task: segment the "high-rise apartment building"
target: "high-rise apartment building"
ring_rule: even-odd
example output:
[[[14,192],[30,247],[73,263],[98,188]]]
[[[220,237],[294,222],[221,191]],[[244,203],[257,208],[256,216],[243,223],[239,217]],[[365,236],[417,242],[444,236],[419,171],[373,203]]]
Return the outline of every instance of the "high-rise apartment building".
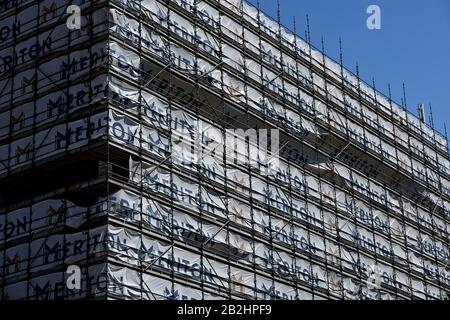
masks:
[[[256,8],[242,0],[156,0],[52,1],[4,0],[0,2],[0,289],[1,299],[448,299],[450,291],[450,162],[446,137],[365,82]]]

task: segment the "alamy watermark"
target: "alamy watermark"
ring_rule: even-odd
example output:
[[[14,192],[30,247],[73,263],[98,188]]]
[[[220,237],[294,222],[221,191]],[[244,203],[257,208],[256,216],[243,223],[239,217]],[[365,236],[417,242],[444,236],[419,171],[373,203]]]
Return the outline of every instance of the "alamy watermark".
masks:
[[[370,5],[367,9],[366,13],[370,15],[367,19],[366,24],[368,29],[371,30],[380,30],[381,28],[381,8],[377,5]]]
[[[71,265],[67,268],[66,273],[67,278],[66,281],[66,285],[69,290],[80,290],[81,288],[81,270],[79,266],[75,265]]]
[[[380,289],[382,280],[382,278],[381,280],[382,272],[378,265],[370,265],[372,266],[368,266],[368,271],[367,269],[368,274],[368,278],[366,282],[369,288],[373,290]]]
[[[67,7],[66,13],[70,15],[67,19],[66,24],[67,28],[70,30],[80,30],[81,28],[81,9],[79,6],[75,5],[71,5]]]
[[[279,129],[227,129],[223,131],[204,122],[200,121],[193,121],[188,124],[177,122],[172,132],[172,162],[184,165],[206,165],[214,163],[222,163],[225,159],[227,164],[243,165],[244,166],[249,165],[253,168],[258,168],[262,174],[269,175],[272,171],[271,169],[278,167],[280,162],[279,154],[280,146]]]

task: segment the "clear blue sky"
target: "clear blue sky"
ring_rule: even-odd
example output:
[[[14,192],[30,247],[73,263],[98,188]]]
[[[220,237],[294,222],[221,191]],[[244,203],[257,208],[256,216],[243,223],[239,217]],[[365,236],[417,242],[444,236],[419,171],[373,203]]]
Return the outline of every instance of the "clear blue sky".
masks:
[[[310,15],[311,37],[314,46],[321,48],[321,37],[324,36],[326,53],[339,62],[339,36],[343,38],[344,66],[355,73],[356,63],[359,62],[361,78],[371,84],[374,76],[377,89],[387,95],[388,82],[391,84],[393,98],[400,104],[402,93],[402,82],[406,85],[408,109],[417,115],[417,103],[427,104],[427,120],[429,115],[428,104],[432,104],[435,128],[443,134],[445,121],[450,134],[450,0],[284,0],[280,0],[282,24],[293,30],[292,16],[296,16],[298,33],[304,35],[306,27],[306,14]],[[378,5],[381,9],[381,30],[369,30],[366,26],[366,21],[369,16],[366,12],[367,7],[372,4]],[[261,10],[276,18],[276,0],[260,0]],[[252,4],[256,5],[256,0],[249,0]]]

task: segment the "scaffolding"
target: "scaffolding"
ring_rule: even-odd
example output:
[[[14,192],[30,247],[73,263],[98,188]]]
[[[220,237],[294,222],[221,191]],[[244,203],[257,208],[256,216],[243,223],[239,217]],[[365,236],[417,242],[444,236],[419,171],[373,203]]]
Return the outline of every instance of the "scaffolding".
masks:
[[[343,61],[336,63],[319,50],[285,28],[245,1],[179,0],[153,1],[110,0],[84,3],[82,12],[87,24],[78,32],[64,30],[65,6],[44,7],[31,1],[0,13],[2,18],[12,17],[15,35],[1,44],[0,49],[20,47],[23,39],[47,35],[51,40],[33,49],[43,55],[32,60],[2,58],[0,84],[0,177],[2,184],[0,227],[2,298],[16,299],[447,299],[450,291],[449,249],[450,167],[446,139],[423,122],[343,67]],[[236,133],[232,138],[245,148],[236,150],[226,143],[230,130],[278,130],[280,138],[279,158],[275,163],[268,152],[256,152],[254,142]],[[75,292],[66,289],[64,269],[73,264],[83,267],[83,289]],[[24,28],[28,10],[36,10],[40,13],[28,30]],[[42,188],[26,182],[38,177],[46,180]],[[31,78],[36,75],[31,89],[16,79]]]

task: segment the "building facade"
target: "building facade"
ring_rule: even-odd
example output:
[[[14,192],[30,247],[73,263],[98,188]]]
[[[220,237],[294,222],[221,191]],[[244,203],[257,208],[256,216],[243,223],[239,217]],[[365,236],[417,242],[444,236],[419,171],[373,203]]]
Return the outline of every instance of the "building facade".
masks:
[[[450,163],[446,138],[374,88],[253,6],[240,0],[169,0],[49,1],[4,0],[0,2],[0,290],[2,299],[383,299],[448,299],[450,291]],[[71,287],[70,268],[80,268],[79,287]],[[69,22],[76,20],[76,8],[80,8],[81,26]],[[73,15],[67,14],[68,5],[76,5]],[[262,149],[262,140],[272,142]]]

